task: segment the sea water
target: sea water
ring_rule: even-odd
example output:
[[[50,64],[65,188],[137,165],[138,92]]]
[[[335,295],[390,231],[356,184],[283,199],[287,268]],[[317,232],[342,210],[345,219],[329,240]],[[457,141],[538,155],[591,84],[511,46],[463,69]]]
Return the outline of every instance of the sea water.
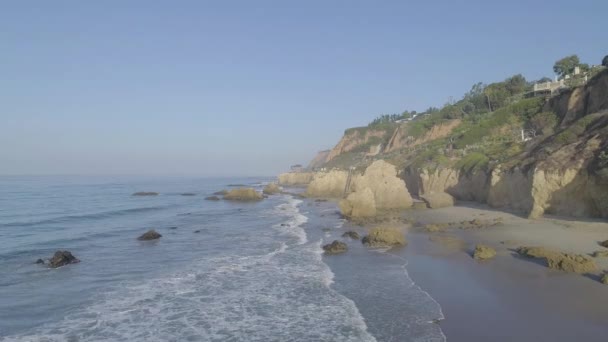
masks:
[[[408,277],[405,261],[382,251],[369,251],[357,241],[347,241],[351,247],[347,254],[336,256],[323,256],[321,245],[339,237],[347,227],[336,212],[335,203],[297,199],[290,195],[275,195],[258,202],[205,201],[205,196],[240,183],[260,190],[269,178],[171,178],[50,176],[46,177],[0,177],[0,340],[5,341],[441,341],[446,340],[435,320],[442,318],[440,306]],[[48,259],[57,250],[69,250],[82,262],[54,269],[34,263],[39,258]],[[164,236],[156,241],[138,241],[137,236],[152,228]],[[131,196],[136,191],[156,191],[158,196]]]

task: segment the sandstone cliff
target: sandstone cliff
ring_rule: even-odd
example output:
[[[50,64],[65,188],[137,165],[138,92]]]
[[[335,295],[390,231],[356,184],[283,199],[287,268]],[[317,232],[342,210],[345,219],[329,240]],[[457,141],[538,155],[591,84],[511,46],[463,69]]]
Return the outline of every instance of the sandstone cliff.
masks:
[[[316,172],[306,191],[304,196],[322,198],[342,198],[346,187],[348,176],[348,171],[333,170],[329,172]]]
[[[391,137],[383,152],[388,153],[396,151],[406,147],[412,147],[437,139],[445,137],[451,134],[452,130],[460,125],[461,121],[459,118],[454,120],[448,120],[438,125],[433,126],[432,128],[421,137],[417,138],[413,137],[408,130],[410,123],[404,123],[397,128]]]
[[[317,154],[310,162],[308,166],[308,169],[312,170],[313,169],[321,167],[326,163],[330,152],[330,150],[324,150],[326,151],[321,151],[317,153]]]
[[[313,177],[313,173],[307,172],[290,172],[288,173],[283,173],[278,176],[278,184],[286,186],[302,186],[306,185],[310,183]]]
[[[380,129],[376,129],[363,127],[361,128],[353,128],[346,131],[344,135],[338,143],[328,154],[325,161],[328,162],[342,154],[353,151],[368,152],[371,145],[378,144],[386,141],[392,133],[392,130]]]

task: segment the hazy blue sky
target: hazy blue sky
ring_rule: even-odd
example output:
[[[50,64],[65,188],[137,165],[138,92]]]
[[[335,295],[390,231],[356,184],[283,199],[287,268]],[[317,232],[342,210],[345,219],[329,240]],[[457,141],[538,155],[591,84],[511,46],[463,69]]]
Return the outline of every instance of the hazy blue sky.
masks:
[[[132,174],[271,175],[297,162],[306,163],[319,150],[333,147],[347,127],[363,125],[379,114],[423,109],[444,104],[451,95],[458,99],[473,83],[498,81],[516,73],[523,73],[529,80],[551,75],[554,60],[576,52],[585,63],[598,64],[608,52],[606,29],[608,1],[370,1],[150,1],[22,1],[0,2],[0,174]]]

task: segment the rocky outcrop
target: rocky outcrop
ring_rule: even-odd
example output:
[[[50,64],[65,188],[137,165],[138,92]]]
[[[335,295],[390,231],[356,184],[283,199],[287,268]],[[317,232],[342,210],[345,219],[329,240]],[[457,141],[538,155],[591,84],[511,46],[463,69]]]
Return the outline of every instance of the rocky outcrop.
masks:
[[[351,218],[367,218],[376,216],[377,210],[374,195],[370,188],[365,188],[364,190],[351,193],[347,198],[340,201],[339,205],[342,215]]]
[[[333,170],[332,171],[315,173],[313,178],[307,188],[305,194],[306,197],[331,198],[342,198],[345,190],[348,177],[348,171]]]
[[[347,237],[352,239],[359,240],[360,238],[359,234],[357,232],[353,231],[348,231],[344,233],[343,232],[342,237]]]
[[[220,190],[222,191],[218,191],[214,193],[212,194],[218,196],[223,196],[227,194],[229,192],[226,190]]]
[[[597,271],[597,267],[594,261],[587,256],[581,255],[557,252],[541,247],[521,247],[516,250],[520,255],[532,258],[543,259],[549,268],[560,270],[567,272],[582,273],[591,273]]]
[[[52,258],[50,259],[48,263],[49,267],[54,268],[56,268],[70,264],[78,263],[81,261],[75,257],[70,251],[65,251],[59,250],[61,251],[56,251]]]
[[[407,243],[405,236],[402,230],[398,228],[386,227],[377,227],[371,229],[368,234],[362,239],[362,243],[363,243],[371,247],[382,247],[401,246],[405,246]]]
[[[133,196],[156,196],[160,194],[157,192],[136,192],[131,195]]]
[[[596,251],[592,253],[592,256],[595,258],[601,258],[608,257],[608,251]]]
[[[362,176],[353,176],[350,188],[353,192],[348,195],[348,197],[340,202],[340,208],[343,215],[349,217],[370,217],[375,216],[378,210],[385,210],[404,209],[412,206],[413,201],[405,185],[404,181],[397,177],[397,172],[394,166],[382,160],[379,160],[369,165]],[[342,176],[347,178],[347,173]]]
[[[313,173],[309,172],[290,172],[286,173],[278,175],[278,184],[285,186],[304,186],[310,183],[313,177]]]
[[[478,246],[477,244],[473,253],[473,258],[479,260],[485,260],[490,259],[496,256],[496,251],[492,248],[484,245],[478,244]]]
[[[435,209],[446,207],[450,207],[454,205],[454,198],[450,195],[441,191],[440,193],[429,193],[419,196],[426,204],[428,208]]]
[[[224,196],[224,200],[237,201],[258,201],[263,199],[263,195],[258,192],[252,188],[239,188],[228,191]]]
[[[156,240],[162,237],[162,235],[157,232],[153,229],[151,229],[137,238],[137,239],[141,241],[145,241]]]
[[[194,193],[182,193],[179,195],[184,196],[196,196],[196,194]]]
[[[608,248],[608,240],[604,240],[604,241],[599,242],[599,245],[603,247]]]
[[[327,254],[337,254],[346,252],[348,248],[346,244],[337,240],[334,240],[331,244],[327,244],[322,247],[326,255]]]
[[[266,185],[263,190],[263,194],[271,195],[279,193],[281,190],[279,186],[275,183],[270,183]]]

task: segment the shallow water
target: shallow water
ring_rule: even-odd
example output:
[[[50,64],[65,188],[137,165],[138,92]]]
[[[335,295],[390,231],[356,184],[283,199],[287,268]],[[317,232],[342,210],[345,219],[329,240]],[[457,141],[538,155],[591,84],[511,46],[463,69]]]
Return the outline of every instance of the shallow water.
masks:
[[[256,178],[222,179],[73,177],[2,177],[0,182],[0,337],[7,341],[94,341],[105,340],[154,341],[389,341],[445,340],[439,326],[431,321],[442,317],[440,306],[410,280],[405,268],[406,261],[381,252],[368,252],[356,241],[347,255],[327,257],[322,255],[320,246],[342,233],[344,229],[333,204],[298,200],[288,195],[278,195],[257,203],[205,202],[204,197],[231,184],[245,184],[259,188],[270,179]],[[37,258],[49,258],[56,249],[69,249],[82,262],[52,270],[33,263]],[[140,242],[136,237],[152,227],[164,236],[158,241]],[[157,191],[161,195],[152,197],[130,196],[135,191]],[[195,192],[197,196],[180,196],[184,192]]]

